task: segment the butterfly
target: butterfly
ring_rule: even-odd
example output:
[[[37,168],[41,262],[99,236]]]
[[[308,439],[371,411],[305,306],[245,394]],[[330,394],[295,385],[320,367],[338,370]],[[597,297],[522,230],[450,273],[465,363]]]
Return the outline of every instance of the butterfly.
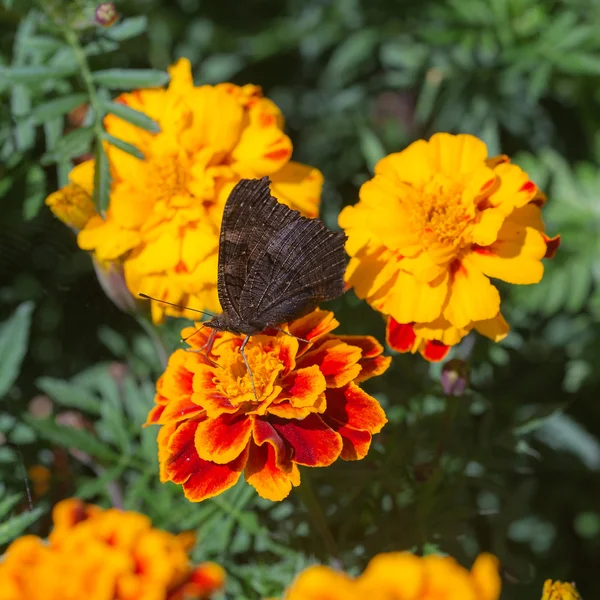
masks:
[[[246,335],[239,349],[256,396],[253,378],[244,350],[251,336],[271,328],[279,329],[280,325],[313,311],[321,302],[337,298],[344,293],[345,252],[344,247],[346,236],[341,232],[332,232],[318,218],[310,219],[280,203],[270,192],[270,181],[267,176],[260,179],[242,179],[233,189],[226,202],[220,232],[217,288],[222,314],[214,316],[203,325],[212,329],[205,346],[207,357],[210,352],[217,332],[222,331]]]

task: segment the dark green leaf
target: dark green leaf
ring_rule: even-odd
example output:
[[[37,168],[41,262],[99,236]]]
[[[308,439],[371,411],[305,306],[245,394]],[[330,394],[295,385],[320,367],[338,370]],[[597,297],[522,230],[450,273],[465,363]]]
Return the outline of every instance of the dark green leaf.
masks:
[[[75,497],[86,500],[90,499],[106,490],[106,486],[121,476],[126,467],[125,461],[106,470],[98,477],[93,478],[82,485],[78,488]]]
[[[109,113],[111,113],[128,122],[136,126],[151,132],[156,133],[160,132],[160,127],[157,122],[153,120],[144,113],[134,109],[122,103],[116,102],[107,102],[102,105],[104,110]]]
[[[51,100],[42,104],[35,106],[29,115],[38,123],[40,123],[57,116],[63,115],[86,102],[88,98],[87,94],[79,93],[72,94]]]
[[[109,69],[107,70],[97,71],[93,73],[93,79],[96,84],[112,89],[120,89],[149,88],[163,86],[169,81],[169,74],[163,71],[154,69]]]
[[[361,150],[370,172],[373,173],[375,165],[379,160],[385,156],[386,152],[381,142],[372,130],[367,127],[361,127],[359,135]]]
[[[93,128],[89,127],[75,129],[59,139],[53,151],[45,154],[41,160],[42,164],[46,164],[76,157],[89,152],[91,142],[94,136]]]
[[[115,137],[108,133],[104,132],[103,139],[123,151],[141,160],[144,160],[144,154],[137,148],[133,145],[120,139]]]
[[[77,429],[70,427],[59,425],[52,419],[35,419],[26,415],[25,420],[29,424],[38,432],[40,436],[47,440],[51,443],[66,449],[73,448],[81,451],[87,454],[94,459],[114,462],[119,460],[119,455],[91,433],[86,430]]]
[[[95,153],[94,178],[94,191],[93,195],[94,203],[98,212],[103,215],[107,209],[109,204],[111,179],[110,176],[110,171],[108,157],[101,142],[97,143]]]
[[[147,18],[144,16],[135,16],[137,17],[128,18],[108,29],[105,35],[114,40],[123,41],[142,34],[147,28]]]
[[[71,382],[66,381],[49,377],[41,377],[36,380],[36,385],[44,392],[59,404],[63,406],[72,407],[93,414],[100,414],[100,399],[84,387]]]
[[[22,499],[22,494],[16,493],[2,498],[0,501],[0,519],[4,519],[10,512],[18,503]]]
[[[19,373],[22,361],[27,349],[27,344],[33,306],[33,302],[26,302],[21,304],[9,318],[0,325],[0,397],[4,396],[13,384]]]
[[[25,512],[0,524],[0,545],[4,545],[19,536],[44,513],[44,509],[40,507],[37,507],[30,511]]]

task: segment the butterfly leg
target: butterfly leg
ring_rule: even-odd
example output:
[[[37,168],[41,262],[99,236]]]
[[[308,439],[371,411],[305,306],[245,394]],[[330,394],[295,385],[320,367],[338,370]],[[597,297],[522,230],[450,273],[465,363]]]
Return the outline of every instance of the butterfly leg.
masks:
[[[310,343],[309,340],[296,336],[285,330],[278,327],[275,327],[276,330],[287,335],[296,339],[302,342],[309,343]]]
[[[186,351],[199,353],[203,353],[205,357],[211,365],[223,368],[223,367],[210,358],[209,354],[212,350],[216,336],[217,330],[212,329],[207,341],[201,348],[195,350],[189,349]],[[192,336],[188,336],[184,341],[188,339]]]
[[[244,339],[240,348],[240,353],[244,362],[249,375],[250,380],[254,395],[255,399],[258,400],[254,381],[252,371],[246,357],[244,350],[246,345],[250,338],[250,336],[246,335],[245,339]]]

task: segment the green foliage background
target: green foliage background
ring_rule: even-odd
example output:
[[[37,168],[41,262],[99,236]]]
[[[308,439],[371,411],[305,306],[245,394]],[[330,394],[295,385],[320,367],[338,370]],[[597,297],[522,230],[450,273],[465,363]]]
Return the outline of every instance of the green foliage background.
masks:
[[[600,2],[596,0],[257,0],[242,2],[131,0],[116,3],[125,20],[102,33],[88,24],[93,2],[2,0],[0,11],[0,376],[0,544],[5,544],[26,529],[44,536],[49,527],[49,507],[71,494],[105,505],[115,503],[149,514],[157,525],[171,530],[198,529],[199,540],[194,557],[220,561],[229,572],[229,597],[252,598],[279,593],[308,562],[336,560],[355,573],[377,552],[395,549],[448,552],[468,566],[479,550],[493,551],[503,561],[504,598],[538,598],[545,577],[576,581],[584,599],[600,597],[596,570],[600,560],[600,409],[598,403],[600,363],[600,134]],[[130,82],[158,86],[166,81],[164,69],[181,55],[191,59],[197,82],[257,83],[284,111],[296,159],[319,167],[325,175],[322,216],[333,227],[342,205],[356,202],[358,189],[380,157],[437,131],[470,132],[485,140],[491,153],[509,153],[550,196],[544,216],[550,233],[561,232],[563,243],[540,286],[503,288],[505,313],[514,330],[501,345],[470,337],[454,354],[470,357],[471,387],[463,398],[446,400],[439,384],[440,368],[413,356],[395,356],[390,372],[368,386],[385,407],[390,421],[365,460],[302,473],[307,484],[280,505],[263,501],[243,482],[228,493],[197,506],[186,502],[177,487],[157,482],[155,430],[141,430],[161,367],[149,335],[135,320],[119,312],[101,292],[88,256],[77,249],[73,234],[43,207],[44,196],[65,182],[73,157],[90,150],[102,134],[100,109],[83,128],[65,136],[65,114],[90,96],[64,25],[70,23],[92,72],[120,69],[96,78],[93,93],[101,110],[110,110],[110,98]],[[350,294],[333,305],[344,332],[383,335],[381,318]],[[43,464],[53,472],[48,494],[33,498],[31,513],[25,498],[25,468]],[[57,413],[80,410],[89,425],[83,430],[56,423]],[[34,418],[31,400],[40,394],[52,398],[52,413],[45,419]],[[96,202],[106,201],[107,179],[99,173]],[[172,322],[166,333],[175,341],[180,323]],[[445,440],[442,460],[435,459],[440,440]],[[451,431],[446,416],[456,411]]]

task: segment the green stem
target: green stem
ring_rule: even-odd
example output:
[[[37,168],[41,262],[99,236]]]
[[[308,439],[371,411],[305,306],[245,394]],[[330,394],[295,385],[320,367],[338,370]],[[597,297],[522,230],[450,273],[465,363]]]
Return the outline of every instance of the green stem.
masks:
[[[147,319],[140,315],[136,315],[136,319],[140,325],[151,339],[159,362],[162,368],[165,369],[167,365],[170,354],[165,344],[156,327]]]
[[[302,481],[300,486],[296,491],[305,505],[315,528],[322,538],[326,549],[330,556],[338,558],[339,552],[336,542],[327,523],[327,520],[312,486],[308,472],[308,469],[304,469],[302,475]]]

